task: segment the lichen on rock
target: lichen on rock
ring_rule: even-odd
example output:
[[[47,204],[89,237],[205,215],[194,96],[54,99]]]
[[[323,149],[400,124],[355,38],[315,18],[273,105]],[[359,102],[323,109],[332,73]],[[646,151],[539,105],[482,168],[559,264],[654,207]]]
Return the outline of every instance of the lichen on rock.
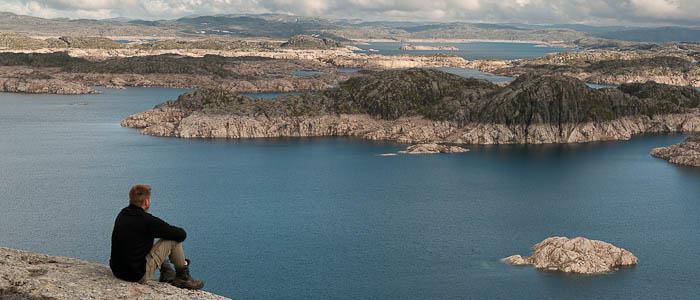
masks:
[[[194,291],[177,288],[168,284],[151,281],[146,284],[133,283],[120,280],[114,277],[108,267],[103,265],[70,258],[42,254],[0,247],[0,298],[19,299],[203,299],[227,299],[227,298],[203,291]]]

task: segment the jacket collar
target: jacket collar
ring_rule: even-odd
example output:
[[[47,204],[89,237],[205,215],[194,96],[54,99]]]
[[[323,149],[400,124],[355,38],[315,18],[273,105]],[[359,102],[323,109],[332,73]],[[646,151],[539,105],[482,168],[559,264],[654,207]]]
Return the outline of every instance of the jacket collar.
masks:
[[[135,209],[143,211],[146,211],[142,209],[144,208],[131,204],[129,204],[128,208],[131,209]]]

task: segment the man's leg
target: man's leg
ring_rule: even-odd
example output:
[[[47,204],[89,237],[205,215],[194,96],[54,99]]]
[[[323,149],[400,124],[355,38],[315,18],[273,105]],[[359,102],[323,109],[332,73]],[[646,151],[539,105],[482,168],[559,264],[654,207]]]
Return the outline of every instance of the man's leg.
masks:
[[[165,259],[169,257],[171,261],[178,268],[184,268],[187,264],[185,258],[184,250],[182,244],[174,241],[161,239],[155,243],[146,258],[146,272],[141,281],[142,282],[153,280],[155,272],[165,261]]]

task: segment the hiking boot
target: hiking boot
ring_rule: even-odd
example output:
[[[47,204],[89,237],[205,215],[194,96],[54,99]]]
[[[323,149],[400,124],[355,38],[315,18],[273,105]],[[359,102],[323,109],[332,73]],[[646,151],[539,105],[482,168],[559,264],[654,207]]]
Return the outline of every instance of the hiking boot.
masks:
[[[175,279],[176,275],[176,271],[170,263],[166,260],[162,264],[160,268],[160,273],[159,282],[170,283]]]
[[[187,265],[181,268],[176,266],[175,271],[176,269],[176,274],[175,279],[170,283],[174,286],[185,289],[196,290],[202,289],[204,285],[203,281],[192,278],[189,271],[190,262],[191,261],[187,260]]]

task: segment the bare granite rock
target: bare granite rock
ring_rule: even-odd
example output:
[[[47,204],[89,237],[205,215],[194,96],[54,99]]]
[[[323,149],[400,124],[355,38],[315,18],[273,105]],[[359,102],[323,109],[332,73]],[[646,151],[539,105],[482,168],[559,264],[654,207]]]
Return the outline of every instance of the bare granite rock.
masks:
[[[120,280],[114,277],[107,266],[64,257],[52,256],[0,247],[0,298],[5,299],[228,299],[203,291],[193,291],[182,289],[166,284],[153,281],[146,284],[133,283]]]
[[[675,164],[689,166],[700,167],[700,135],[696,135],[687,138],[686,140],[681,143],[667,147],[656,148],[652,150],[651,155],[655,157],[663,159]]]
[[[444,145],[433,143],[428,143],[426,144],[418,144],[410,146],[404,151],[400,152],[407,154],[430,154],[449,153],[447,154],[454,153],[464,153],[470,150],[457,146]]]
[[[173,106],[166,105],[132,115],[121,122],[124,127],[141,129],[141,132],[148,135],[187,138],[226,138],[231,139],[297,137],[344,136],[358,137],[373,140],[387,140],[405,143],[491,144],[537,144],[560,143],[581,143],[599,141],[628,140],[636,135],[654,133],[679,133],[700,132],[700,112],[678,114],[658,115],[653,117],[643,116],[626,117],[611,121],[555,124],[509,125],[502,124],[472,123],[461,126],[455,122],[445,121],[434,121],[419,117],[405,117],[394,120],[377,119],[365,114],[359,115],[327,115],[303,117],[256,117],[219,114],[192,113]]]
[[[559,271],[568,273],[591,274],[598,274],[607,273],[623,267],[636,265],[638,261],[637,257],[630,252],[626,250],[605,242],[597,240],[592,240],[582,237],[578,237],[570,239],[566,237],[551,237],[533,246],[533,254],[529,257],[523,257],[519,255],[512,255],[501,260],[504,262],[513,265],[532,265],[538,269],[549,271]]]

